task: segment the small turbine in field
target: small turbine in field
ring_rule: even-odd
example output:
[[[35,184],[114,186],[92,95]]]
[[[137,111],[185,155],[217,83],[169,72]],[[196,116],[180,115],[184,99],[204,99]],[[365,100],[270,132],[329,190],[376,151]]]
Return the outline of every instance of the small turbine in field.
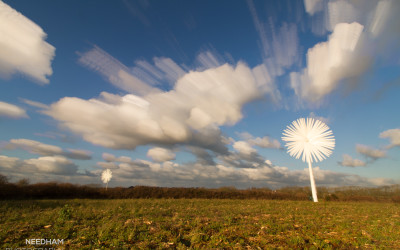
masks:
[[[104,184],[105,182],[106,184],[106,191],[107,189],[109,180],[110,181],[112,177],[112,171],[109,169],[107,169],[103,171],[101,177],[101,178]]]
[[[308,163],[310,178],[313,199],[314,203],[318,201],[315,183],[312,167],[312,161],[316,162],[321,161],[330,156],[335,146],[335,140],[332,132],[326,124],[318,120],[314,120],[313,118],[301,118],[294,121],[284,130],[282,140],[287,142],[286,145],[289,154],[297,159],[301,156],[303,161]]]

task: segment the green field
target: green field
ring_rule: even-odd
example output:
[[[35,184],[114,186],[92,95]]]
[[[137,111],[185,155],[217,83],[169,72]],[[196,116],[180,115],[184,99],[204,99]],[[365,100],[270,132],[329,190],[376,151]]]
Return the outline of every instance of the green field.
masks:
[[[39,247],[26,244],[26,239],[64,239],[64,245],[52,245],[51,247],[69,249],[142,249],[155,248],[159,249],[216,248],[260,249],[271,248],[323,248],[327,249],[334,248],[400,248],[400,203],[345,202],[326,202],[251,200],[160,199],[106,200],[90,200],[77,199],[67,200],[0,201],[0,242],[3,249],[7,247]]]

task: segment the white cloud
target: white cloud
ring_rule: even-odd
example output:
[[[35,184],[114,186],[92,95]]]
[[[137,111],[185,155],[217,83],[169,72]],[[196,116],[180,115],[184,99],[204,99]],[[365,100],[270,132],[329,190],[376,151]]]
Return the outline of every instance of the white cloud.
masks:
[[[67,151],[64,151],[62,154],[62,155],[67,157],[67,158],[83,160],[89,160],[93,157],[91,157],[91,152],[86,150],[74,149],[67,149]]]
[[[323,34],[327,31],[332,32],[337,24],[342,23],[348,23],[357,22],[365,26],[367,30],[373,33],[377,31],[383,30],[389,16],[396,11],[391,9],[395,5],[393,0],[383,0],[379,1],[375,0],[365,0],[361,1],[343,0],[330,1],[324,0],[305,0],[304,3],[306,11],[312,16],[312,26],[316,27],[316,26],[320,27],[317,34]]]
[[[0,0],[0,33],[2,34],[0,37],[0,75],[8,77],[14,73],[17,72],[27,75],[42,83],[49,83],[47,76],[52,75],[51,62],[55,54],[55,48],[51,45],[44,41],[46,37],[46,35],[42,29],[36,24]]]
[[[333,32],[330,36],[327,42],[323,42],[316,45],[307,51],[307,66],[302,73],[290,73],[291,85],[297,95],[303,100],[313,103],[318,103],[324,97],[329,94],[337,88],[343,79],[357,76],[366,70],[369,65],[369,59],[356,51],[357,44],[361,42],[363,26],[355,22],[350,24],[346,23],[337,24]]]
[[[398,16],[400,5],[400,1],[384,0],[379,1],[373,0],[356,1],[341,0],[337,1],[323,1],[323,12],[314,13],[312,20],[312,27],[316,34],[322,35],[328,32],[332,32],[327,42],[319,43],[307,51],[307,66],[301,73],[291,73],[291,85],[300,100],[312,104],[320,104],[323,98],[339,88],[347,92],[354,91],[356,86],[365,86],[364,82],[360,79],[376,60],[381,61],[390,61],[393,56],[393,52],[400,48],[400,36],[398,30],[400,23]],[[305,8],[312,12],[315,1],[305,1]]]
[[[274,19],[270,17],[268,21],[262,22],[258,15],[257,10],[252,0],[246,0],[253,19],[254,25],[260,39],[261,55],[264,61],[264,64],[268,70],[269,77],[273,77],[282,75],[285,69],[300,61],[300,51],[297,27],[296,23],[283,23],[279,26],[275,25],[280,28],[270,28],[276,24],[272,23]]]
[[[250,12],[252,16],[255,27],[258,34],[261,40],[261,46],[263,57],[268,57],[270,49],[269,43],[268,41],[266,29],[265,30],[264,25],[260,20],[258,16],[257,11],[252,0],[247,0],[247,2]]]
[[[104,169],[117,169],[119,168],[117,164],[114,162],[97,162],[98,163],[96,164]]]
[[[324,2],[321,0],[304,0],[304,3],[305,9],[308,14],[313,15],[314,13],[319,11],[322,10],[323,6],[322,3]]]
[[[373,159],[374,160],[379,159],[377,158],[382,158],[386,157],[386,152],[382,150],[376,149],[373,148],[365,145],[359,144],[357,144],[356,147],[356,151],[361,154],[365,156]]]
[[[15,105],[0,101],[0,116],[14,118],[28,118],[28,115],[27,115],[25,110]]]
[[[395,146],[399,147],[400,145],[400,129],[396,128],[398,129],[390,129],[382,132],[379,136],[381,138],[388,138],[390,141],[390,145],[387,146],[388,148],[397,147]]]
[[[168,149],[157,147],[148,149],[147,156],[151,158],[155,161],[160,162],[170,161],[175,159],[175,153]]]
[[[47,109],[48,107],[48,105],[38,102],[22,98],[19,99],[24,103],[33,107],[39,108],[42,109]]]
[[[102,156],[103,159],[108,162],[112,162],[116,160],[116,157],[112,154],[107,153],[103,153]]]
[[[274,96],[276,89],[272,82],[263,75],[258,73],[258,68],[251,69],[240,61],[235,67],[227,64],[200,72],[192,71],[179,78],[173,89],[167,92],[154,92],[139,96],[131,94],[120,96],[103,92],[98,99],[85,100],[71,97],[66,97],[51,105],[49,109],[43,112],[61,122],[62,126],[81,136],[86,140],[94,144],[116,149],[132,149],[139,145],[144,145],[152,143],[167,144],[185,144],[203,147],[211,147],[226,151],[218,125],[233,125],[242,118],[241,110],[243,105],[267,94]]]
[[[352,4],[348,1],[341,0],[339,1],[329,2],[328,5],[328,11],[329,13],[328,18],[327,29],[332,32],[335,28],[337,24],[344,23],[361,22],[360,17],[361,13],[359,9],[358,9]]]
[[[180,78],[187,73],[171,59],[169,58],[160,58],[154,57],[154,62],[157,68],[164,72],[164,76],[167,80],[168,81],[173,84]]]
[[[115,86],[130,93],[147,94],[153,92],[158,92],[158,89],[152,87],[148,85],[136,76],[131,73],[131,70],[99,47],[95,46],[93,49],[81,55],[78,61],[85,66],[99,73]]]
[[[257,153],[257,150],[253,148],[252,148],[250,144],[244,141],[238,141],[233,144],[233,148],[239,152],[241,154],[245,155],[249,155]]]
[[[10,157],[2,155],[0,155],[0,167],[8,169],[13,169],[15,165],[16,166],[19,161],[19,158],[14,157]]]
[[[127,92],[142,95],[161,92],[160,90],[152,86],[168,82],[173,85],[177,80],[187,73],[187,72],[170,58],[158,57],[153,57],[154,66],[143,60],[136,60],[134,68],[129,68],[97,46],[94,46],[94,48],[80,55],[79,62],[83,65],[99,73],[108,81],[117,87]]]
[[[236,133],[239,137],[248,143],[248,144],[257,146],[265,148],[275,148],[279,149],[281,146],[279,141],[268,136],[260,137],[255,137],[249,133],[247,132],[243,132],[239,133]]]
[[[340,165],[349,167],[353,167],[366,166],[366,162],[363,161],[358,159],[353,159],[350,155],[344,154],[343,157],[343,161],[338,163],[340,164]]]
[[[5,147],[9,149],[20,148],[34,154],[37,154],[45,156],[64,156],[73,159],[87,160],[91,159],[90,151],[74,149],[69,149],[65,151],[61,148],[57,146],[42,143],[34,140],[24,139],[11,139],[9,144]]]
[[[261,138],[259,137],[257,137],[253,139],[248,140],[248,142],[252,145],[254,145],[265,148],[275,148],[279,149],[281,146],[279,141],[275,139],[273,139],[267,136],[265,136]]]
[[[0,155],[0,169],[1,169],[8,173],[12,173],[25,174],[26,178],[29,178],[33,175],[38,174],[40,175],[44,173],[46,174],[65,175],[76,175],[79,167],[65,157],[61,156],[46,156],[42,157],[23,160],[15,157],[11,157]]]
[[[62,175],[72,175],[76,174],[78,167],[73,162],[62,156],[46,156],[44,157],[40,157],[36,159],[33,159],[25,160],[24,163],[36,167],[38,171],[45,173],[48,173]]]
[[[167,161],[161,163],[142,160],[136,160],[128,163],[102,162],[96,163],[103,168],[113,168],[113,177],[119,186],[143,185],[192,187],[196,186],[217,187],[234,185],[239,188],[260,187],[280,188],[286,186],[309,186],[309,173],[307,168],[300,170],[291,170],[287,167],[275,166],[261,157],[249,157],[245,160],[237,154],[231,153],[230,157],[219,157],[221,162],[210,164],[196,162],[183,164]],[[78,174],[76,165],[64,157],[41,157],[36,159],[22,160],[14,157],[0,156],[0,171],[15,179],[28,178],[34,181],[49,181],[58,176],[62,175],[65,181],[79,183],[93,183],[99,180],[98,175],[102,170],[96,170],[90,173]],[[363,186],[388,185],[397,183],[393,179],[377,178],[367,178],[356,175],[336,172],[315,167],[313,171],[316,179],[317,185],[332,186],[358,185]]]
[[[196,59],[196,60],[199,64],[201,68],[199,69],[203,69],[214,68],[222,65],[225,63],[225,59],[224,61],[221,56],[220,57],[217,53],[213,53],[210,51],[204,51],[206,52],[199,53]]]
[[[291,170],[286,167],[274,166],[260,162],[248,162],[248,166],[237,167],[226,162],[211,164],[190,163],[186,164],[179,164],[169,161],[161,163],[156,163],[142,160],[138,160],[134,163],[128,164],[120,164],[118,169],[113,170],[113,175],[120,184],[125,183],[125,185],[144,185],[167,186],[184,186],[189,187],[198,186],[217,187],[234,185],[239,188],[258,187],[265,187],[276,188],[295,185],[300,186],[309,186],[309,175],[308,168],[301,170]],[[318,185],[331,186],[341,186],[352,185],[369,186],[395,184],[396,182],[391,179],[382,179],[367,178],[356,175],[336,172],[315,167],[313,170]],[[254,163],[258,167],[253,167]]]
[[[60,147],[52,145],[42,143],[37,141],[26,139],[11,139],[10,142],[11,146],[15,146],[16,148],[20,148],[30,152],[30,153],[42,155],[46,156],[53,155],[59,155],[63,153],[63,151]]]
[[[108,162],[121,162],[128,163],[132,162],[132,159],[130,157],[124,156],[116,157],[115,155],[108,153],[103,153],[102,156],[103,159]]]

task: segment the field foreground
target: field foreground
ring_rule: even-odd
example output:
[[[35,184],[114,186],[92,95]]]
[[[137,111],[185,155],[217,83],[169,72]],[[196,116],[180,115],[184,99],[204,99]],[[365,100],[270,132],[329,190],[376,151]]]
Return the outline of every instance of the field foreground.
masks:
[[[400,205],[395,203],[345,202],[324,202],[316,203],[304,201],[238,200],[174,199],[95,200],[76,199],[66,200],[1,201],[0,206],[0,243],[2,247],[38,247],[40,246],[26,244],[26,239],[63,239],[63,244],[46,246],[58,249],[105,249],[174,248],[179,249],[196,248],[236,248],[240,249],[291,248],[382,248],[400,248]]]

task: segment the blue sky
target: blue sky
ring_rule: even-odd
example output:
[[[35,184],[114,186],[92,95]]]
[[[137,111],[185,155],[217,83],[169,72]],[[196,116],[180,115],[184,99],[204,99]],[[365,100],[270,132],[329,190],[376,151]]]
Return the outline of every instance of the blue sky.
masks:
[[[56,181],[84,184],[101,182],[100,173],[108,167],[114,172],[109,186],[153,185],[162,186],[199,186],[206,187],[235,186],[239,188],[262,187],[305,186],[309,184],[307,164],[288,155],[281,137],[287,125],[300,117],[310,117],[324,121],[334,133],[336,145],[332,155],[324,161],[313,164],[316,183],[320,186],[358,185],[363,186],[400,184],[400,118],[398,114],[400,86],[400,19],[397,15],[400,5],[397,1],[332,1],[316,0],[294,1],[124,1],[0,1],[0,132],[0,173],[9,177],[12,182],[27,177],[31,182]]]

